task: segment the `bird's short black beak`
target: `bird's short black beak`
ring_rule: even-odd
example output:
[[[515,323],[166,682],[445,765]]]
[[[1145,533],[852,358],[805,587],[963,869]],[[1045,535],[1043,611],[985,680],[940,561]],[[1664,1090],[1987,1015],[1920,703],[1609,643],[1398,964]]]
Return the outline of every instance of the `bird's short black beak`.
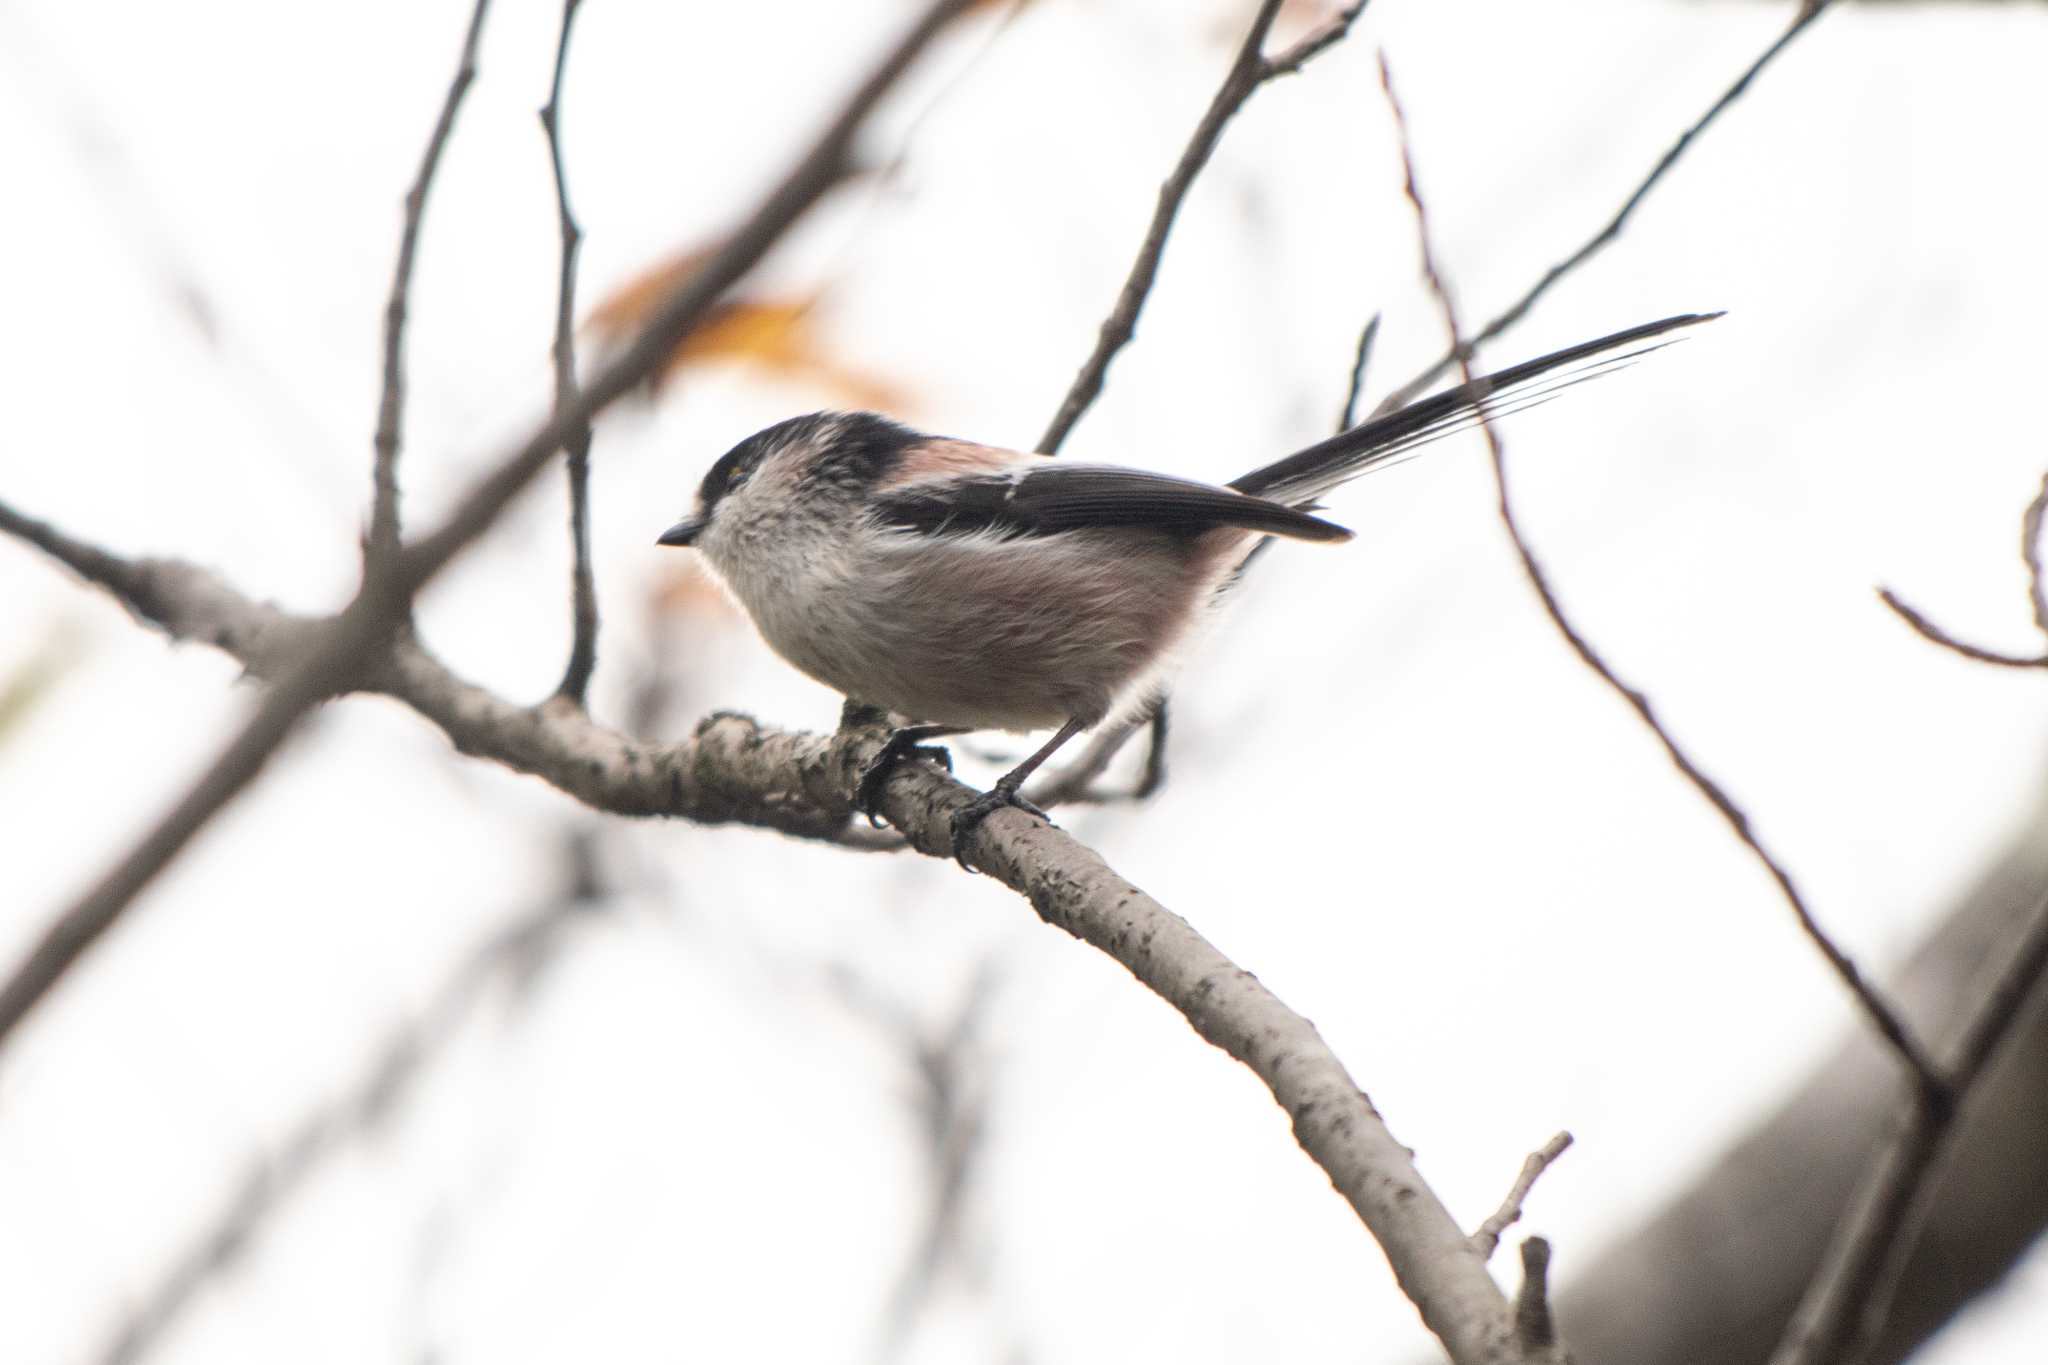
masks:
[[[657,544],[664,546],[688,547],[692,544],[703,528],[702,522],[694,519],[687,519],[666,530],[657,540]]]

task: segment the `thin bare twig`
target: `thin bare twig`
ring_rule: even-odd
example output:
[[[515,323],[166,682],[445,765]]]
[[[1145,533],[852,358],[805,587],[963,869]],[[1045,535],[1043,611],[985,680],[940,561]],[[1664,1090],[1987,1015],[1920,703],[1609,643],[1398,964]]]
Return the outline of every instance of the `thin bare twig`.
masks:
[[[1264,61],[1262,81],[1297,73],[1306,62],[1343,40],[1370,0],[1358,0],[1344,8],[1281,52]]]
[[[1165,781],[1164,753],[1169,727],[1169,701],[1162,696],[1146,715],[1118,722],[1097,732],[1078,758],[1027,792],[1030,800],[1042,806],[1086,804],[1110,804],[1141,801],[1154,794]],[[1148,736],[1145,760],[1138,780],[1126,791],[1096,786],[1115,758],[1142,728]]]
[[[1878,588],[1879,598],[1918,633],[1929,641],[1975,661],[2006,667],[2031,669],[2048,667],[2048,656],[2018,656],[1991,650],[1956,638],[1887,588]]]
[[[1100,327],[1097,345],[1075,378],[1037,447],[1040,452],[1054,455],[1101,392],[1110,362],[1134,336],[1137,320],[1153,286],[1170,231],[1197,176],[1209,160],[1227,123],[1262,84],[1279,76],[1297,73],[1306,62],[1343,39],[1370,0],[1358,0],[1272,58],[1263,56],[1263,46],[1283,0],[1263,0],[1231,66],[1159,194],[1155,210],[1137,256],[1111,310]],[[1140,727],[1134,722],[1098,732],[1078,759],[1037,785],[1029,798],[1040,805],[1141,800],[1153,794],[1164,781],[1164,748],[1167,726],[1167,702],[1163,697],[1150,715],[1149,744],[1143,778],[1130,792],[1108,792],[1094,785]]]
[[[1956,1128],[1961,1100],[1969,1094],[2048,967],[2048,898],[2044,898],[2021,930],[2016,945],[1964,1025],[1947,1066],[1947,1082],[1956,1104],[1934,1105],[1915,1095],[1890,1140],[1871,1162],[1845,1220],[1773,1356],[1771,1365],[1855,1365],[1865,1359],[1886,1319],[1920,1227],[1938,1188],[1933,1174]]]
[[[0,1044],[100,935],[115,923],[140,891],[224,805],[252,781],[308,709],[356,680],[383,640],[402,627],[412,595],[494,522],[507,504],[561,448],[569,433],[644,380],[709,313],[713,305],[839,177],[854,135],[868,114],[944,27],[973,4],[973,0],[935,0],[842,107],[811,148],[702,270],[681,284],[638,337],[602,368],[572,402],[505,456],[434,532],[393,552],[385,570],[368,575],[352,604],[321,628],[295,664],[267,692],[250,721],[164,817],[94,885],[56,917],[0,989]]]
[[[574,301],[581,231],[569,203],[560,132],[561,94],[571,33],[582,0],[565,0],[548,103],[538,113],[548,141],[561,240],[559,278],[552,354],[555,386],[554,411],[558,414],[575,399]],[[589,463],[592,434],[588,420],[572,428],[565,440],[573,559],[572,576],[573,635],[570,656],[555,694],[580,706],[585,703],[589,681],[595,666],[599,622],[590,552]]]
[[[1822,954],[1867,1016],[1907,1067],[1930,1104],[1947,1104],[1949,1096],[1946,1080],[1898,1012],[1821,928],[1785,867],[1763,845],[1744,809],[1675,742],[1644,693],[1624,682],[1567,616],[1546,574],[1519,526],[1510,495],[1504,452],[1498,432],[1482,406],[1479,425],[1488,446],[1496,481],[1498,513],[1527,577],[1551,620],[1578,658],[1631,707],[1659,741],[1671,762],[1709,801],[1777,883],[1807,937]],[[1417,184],[1406,121],[1383,52],[1378,66],[1401,150],[1405,191],[1416,216],[1424,272],[1453,342],[1461,334],[1455,305],[1436,265],[1427,212]],[[1467,384],[1474,383],[1468,347],[1457,356],[1456,364]]]
[[[1165,756],[1170,724],[1170,698],[1162,696],[1153,708],[1150,718],[1147,752],[1138,782],[1130,794],[1133,799],[1143,799],[1152,795],[1163,785],[1166,775]]]
[[[2044,518],[2048,516],[2048,475],[2044,475],[2041,487],[2027,509],[2022,521],[2021,544],[2022,559],[2028,571],[2031,602],[2036,626],[2044,635],[2048,635],[2048,583],[2044,583],[2043,568],[2040,549]]]
[[[1145,800],[1164,783],[1169,699],[1162,696],[1150,713],[1148,746],[1142,776],[1129,792],[1110,792],[1094,785],[1139,728],[1134,720],[1097,733],[1078,760],[1050,777],[1028,795],[1038,805]],[[1334,430],[1340,433],[1353,427],[1381,317],[1375,312],[1361,331],[1351,368],[1347,394]]]
[[[1162,696],[1150,712],[1147,755],[1140,780],[1127,792],[1110,792],[1094,785],[1139,728],[1134,720],[1097,733],[1078,760],[1054,774],[1029,795],[1039,805],[1143,800],[1156,792],[1165,780],[1165,753],[1169,714],[1169,698]],[[1350,373],[1348,392],[1335,429],[1340,434],[1354,425],[1357,404],[1362,392],[1373,346],[1380,324],[1380,314],[1373,314],[1361,332]]]
[[[1879,597],[1909,625],[1930,641],[1973,660],[2006,667],[2025,668],[2048,668],[2048,654],[2037,656],[2012,655],[1965,642],[1947,632],[1886,588],[1879,588]],[[2040,546],[2044,517],[2048,517],[2048,475],[2044,475],[2042,486],[2023,514],[2020,547],[2022,560],[2028,572],[2030,601],[2037,629],[2048,636],[2048,584],[2044,584]]]
[[[1363,391],[1371,355],[1382,315],[1375,313],[1366,323],[1359,336],[1346,395],[1336,427],[1338,432],[1347,431],[1357,423],[1356,411]]]
[[[1748,89],[1751,84],[1833,1],[1820,0],[1802,7],[1787,28],[1668,149],[1610,219],[1571,254],[1552,265],[1521,297],[1468,338],[1453,337],[1450,349],[1409,382],[1391,391],[1372,412],[1376,416],[1391,412],[1414,400],[1453,367],[1470,360],[1474,347],[1497,336],[1521,320],[1551,288],[1618,237],[1634,211],[1691,146]]]
[[[1146,759],[1141,779],[1128,791],[1112,791],[1094,785],[1138,730],[1137,721],[1128,721],[1097,732],[1079,758],[1035,786],[1028,796],[1034,803],[1049,808],[1057,804],[1102,803],[1143,800],[1158,790],[1165,778],[1164,759],[1168,725],[1169,698],[1162,696],[1151,711]],[[1347,395],[1334,430],[1340,433],[1355,425],[1356,415],[1381,317],[1375,313],[1362,329],[1351,368]]]
[[[1573,1144],[1571,1133],[1561,1131],[1527,1157],[1514,1183],[1499,1208],[1483,1222],[1470,1238],[1474,1251],[1483,1260],[1490,1259],[1506,1229],[1521,1218],[1524,1204],[1536,1181]]]
[[[2018,936],[2016,947],[1975,1010],[1964,1022],[1947,1069],[1947,1103],[1932,1103],[1919,1094],[1899,1119],[1893,1136],[1868,1167],[1849,1214],[1773,1355],[1774,1365],[1853,1364],[1865,1358],[1882,1330],[1936,1187],[1932,1175],[1947,1147],[1963,1103],[2048,964],[2048,898],[2044,900]],[[2048,505],[2048,475],[2022,517],[2021,548],[2036,625],[2048,635],[2048,588],[2044,588],[2039,542]],[[2048,667],[2048,657],[2029,659],[2000,654],[1957,640],[1883,588],[1879,596],[1923,637],[1974,660],[2014,667]]]
[[[422,158],[418,173],[405,198],[400,247],[384,317],[383,379],[374,441],[372,514],[364,555],[365,574],[387,563],[397,552],[400,536],[397,467],[400,454],[406,386],[404,344],[410,289],[427,197],[452,130],[459,107],[476,75],[476,55],[490,0],[476,0],[457,67]]]
[[[1112,794],[1094,785],[1141,726],[1137,719],[1127,719],[1103,726],[1093,734],[1079,756],[1066,766],[1046,775],[1029,788],[1028,797],[1033,803],[1048,808],[1058,806],[1110,800]]]
[[[1264,43],[1284,0],[1262,0],[1246,36],[1175,168],[1161,187],[1155,211],[1137,257],[1111,311],[1101,326],[1097,344],[1073,381],[1036,449],[1054,455],[1101,391],[1110,362],[1134,334],[1139,315],[1152,288],[1171,228],[1193,183],[1210,158],[1226,125],[1260,85],[1278,76],[1295,72],[1307,61],[1344,38],[1368,0],[1349,5],[1326,24],[1272,59],[1262,55]]]

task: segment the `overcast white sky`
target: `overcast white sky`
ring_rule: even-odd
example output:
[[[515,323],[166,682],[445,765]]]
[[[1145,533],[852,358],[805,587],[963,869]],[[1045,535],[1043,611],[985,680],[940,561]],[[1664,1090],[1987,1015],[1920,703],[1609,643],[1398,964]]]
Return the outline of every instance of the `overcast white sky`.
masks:
[[[0,1086],[0,1360],[89,1360],[315,1108],[352,1091],[389,1031],[423,1019],[480,940],[555,897],[565,837],[594,830],[610,890],[531,979],[494,975],[372,1135],[343,1140],[150,1347],[160,1361],[871,1359],[928,1199],[913,1072],[894,1018],[939,1035],[986,982],[967,1078],[988,1109],[959,1251],[905,1358],[1402,1360],[1425,1340],[1380,1257],[1257,1084],[1115,967],[951,866],[800,846],[754,831],[598,822],[539,784],[458,758],[416,716],[362,699],[334,706],[180,861],[7,1050]],[[1882,970],[2030,812],[2048,739],[2036,678],[1973,668],[1914,639],[1873,597],[1885,582],[1974,639],[2030,649],[2015,526],[2048,457],[2027,398],[2039,391],[2048,16],[2037,6],[1840,7],[1767,74],[1644,207],[1622,240],[1486,354],[1501,364],[1668,312],[1730,310],[1695,340],[1505,428],[1525,523],[1575,617],[1748,809],[1845,947]],[[1068,824],[1317,1024],[1465,1222],[1490,1212],[1526,1152],[1560,1127],[1579,1137],[1529,1209],[1565,1276],[1774,1101],[1850,1022],[1842,998],[1760,871],[1543,620],[1498,531],[1482,447],[1469,437],[1339,495],[1353,545],[1271,554],[1180,689],[1170,787],[1143,809],[1076,813]],[[118,551],[188,556],[296,609],[331,607],[352,587],[398,205],[455,61],[467,3],[159,4],[0,4],[0,126],[10,419],[0,497]],[[1383,46],[1399,80],[1443,259],[1469,319],[1492,314],[1581,239],[1789,18],[1782,4],[1377,0],[1348,45],[1253,100],[1192,198],[1138,337],[1067,450],[1223,479],[1316,437],[1334,418],[1359,323],[1383,311],[1376,394],[1441,346],[1371,58]],[[965,29],[904,89],[867,144],[902,173],[846,191],[767,266],[757,289],[829,292],[817,325],[834,363],[894,387],[910,421],[996,443],[1032,443],[1080,361],[1251,5],[1037,0],[1012,27]],[[910,11],[900,0],[746,6],[588,1],[577,32],[564,121],[589,300],[734,221]],[[48,662],[57,681],[0,741],[0,950],[8,959],[210,756],[250,703],[220,656],[166,644],[13,543],[0,543],[0,680]],[[430,214],[415,295],[405,512],[417,528],[545,404],[556,229],[539,125],[559,6],[499,0]],[[668,726],[720,704],[819,728],[837,705],[699,602],[651,638],[647,606],[678,558],[651,545],[715,455],[766,421],[845,399],[813,379],[707,370],[599,431],[595,503],[606,626],[595,705],[614,722],[659,652],[683,681]],[[551,688],[568,638],[560,494],[552,477],[430,595],[425,634],[463,672],[517,698]],[[1941,1364],[2035,1360],[2048,1323],[2048,1266],[2032,1263],[1929,1352]],[[970,744],[985,779],[1018,741]]]

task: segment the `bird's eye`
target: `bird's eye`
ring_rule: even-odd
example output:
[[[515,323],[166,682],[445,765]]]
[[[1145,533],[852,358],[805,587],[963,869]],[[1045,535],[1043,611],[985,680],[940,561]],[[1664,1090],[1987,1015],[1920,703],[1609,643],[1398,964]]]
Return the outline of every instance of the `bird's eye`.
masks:
[[[729,493],[736,491],[748,481],[753,471],[751,467],[746,465],[736,465],[727,476],[725,491]]]

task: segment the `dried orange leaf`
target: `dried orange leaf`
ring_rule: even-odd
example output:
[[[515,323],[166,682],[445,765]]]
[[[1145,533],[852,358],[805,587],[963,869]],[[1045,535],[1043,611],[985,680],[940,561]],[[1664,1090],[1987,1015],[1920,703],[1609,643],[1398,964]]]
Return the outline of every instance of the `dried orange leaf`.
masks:
[[[731,363],[753,367],[780,378],[819,384],[850,406],[901,411],[905,397],[900,389],[838,360],[824,345],[812,319],[817,297],[742,297],[722,302],[673,352],[649,384],[656,389],[686,367],[715,363]],[[663,301],[707,261],[715,247],[707,246],[681,252],[638,274],[603,299],[588,313],[585,326],[607,344],[622,344],[652,317]]]

